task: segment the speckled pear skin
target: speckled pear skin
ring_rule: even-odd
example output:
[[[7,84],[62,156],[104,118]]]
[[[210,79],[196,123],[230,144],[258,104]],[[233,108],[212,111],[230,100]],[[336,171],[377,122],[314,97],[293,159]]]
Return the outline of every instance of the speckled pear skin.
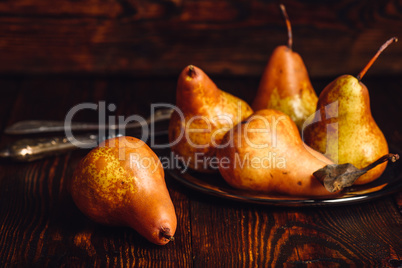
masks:
[[[156,244],[163,245],[169,242],[165,235],[173,237],[177,225],[177,221],[174,207],[169,195],[164,178],[164,171],[158,157],[145,143],[138,139],[131,137],[120,137],[107,140],[89,152],[78,165],[73,175],[70,185],[71,195],[78,208],[87,216],[96,222],[107,225],[124,226],[131,227],[147,239]]]
[[[248,104],[239,98],[219,89],[213,81],[200,68],[190,65],[183,69],[178,79],[176,95],[176,106],[183,115],[183,119],[177,111],[172,114],[169,125],[169,140],[171,144],[171,150],[182,158],[188,164],[190,168],[202,172],[218,172],[212,169],[207,160],[214,158],[216,151],[216,147],[220,144],[225,133],[235,125],[252,114],[252,110]]]
[[[310,80],[307,70],[303,61],[299,54],[286,46],[278,46],[273,52],[265,69],[262,76],[257,93],[252,105],[252,110],[257,111],[263,109],[274,109],[286,113],[295,122],[300,132],[305,119],[315,112],[316,106],[318,99]]]
[[[306,143],[314,149],[324,154],[338,164],[350,163],[358,168],[362,168],[375,161],[382,156],[389,153],[387,142],[382,132],[376,123],[371,113],[369,95],[369,93],[366,86],[351,75],[342,75],[327,85],[320,95],[317,107],[317,112],[306,125],[303,138]],[[382,174],[386,167],[387,163],[383,163],[363,175],[354,183],[356,185],[369,183],[377,178]]]
[[[220,164],[219,170],[226,182],[235,188],[257,192],[303,197],[325,197],[335,194],[326,190],[320,181],[313,176],[314,172],[333,162],[328,159],[323,155],[306,146],[302,140],[295,124],[287,115],[279,111],[271,109],[264,109],[256,112],[233,129],[233,133],[228,132],[224,137],[223,142],[228,142],[230,146],[219,148],[217,154]]]

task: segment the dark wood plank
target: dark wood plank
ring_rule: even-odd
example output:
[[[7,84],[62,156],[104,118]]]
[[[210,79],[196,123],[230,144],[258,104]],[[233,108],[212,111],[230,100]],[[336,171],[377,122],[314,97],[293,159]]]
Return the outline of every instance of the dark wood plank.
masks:
[[[402,194],[400,191],[399,193],[395,195],[395,199],[398,207],[399,208],[399,212],[402,213]]]
[[[186,215],[188,208],[182,194],[178,192],[170,192],[178,215],[179,227],[175,242],[165,247],[152,245],[134,231],[128,228],[106,227],[95,223],[86,218],[75,206],[66,190],[66,182],[72,174],[72,170],[77,161],[67,156],[54,158],[29,164],[19,164],[1,165],[0,185],[2,190],[0,213],[1,239],[0,262],[5,266],[58,266],[62,265],[95,266],[113,265],[120,266],[141,267],[145,264],[154,267],[163,267],[167,265],[174,267],[188,267],[190,260],[189,235],[188,231],[189,225]]]
[[[226,202],[211,197],[199,195],[192,203],[191,209],[192,215],[192,225],[195,263],[197,267],[215,267],[221,263],[229,266],[248,267],[260,266],[265,267],[294,267],[302,265],[310,265],[330,267],[337,265],[383,267],[390,266],[389,262],[393,260],[399,260],[402,256],[401,228],[402,218],[390,198],[375,202],[359,205],[330,208],[289,209],[255,206]],[[387,217],[393,214],[393,218]]]
[[[0,4],[0,11],[2,16],[21,16],[34,18],[41,17],[54,17],[52,18],[61,17],[103,17],[112,18],[123,12],[123,5],[117,1],[82,1],[78,2],[64,1],[59,1],[58,3],[54,3],[43,1],[35,1],[37,2],[22,0],[15,1],[2,1]]]
[[[88,151],[83,150],[31,163],[0,162],[0,266],[72,266],[167,267],[220,267],[224,266],[247,267],[273,267],[336,266],[399,267],[402,259],[402,232],[401,193],[360,204],[327,208],[280,208],[238,203],[204,195],[188,189],[167,175],[166,180],[178,217],[178,228],[175,241],[163,247],[152,245],[131,229],[101,226],[86,218],[75,206],[67,190],[67,183],[79,161]],[[148,115],[150,103],[163,102],[174,103],[175,97],[176,77],[146,78],[137,78],[121,76],[52,76],[27,77],[14,80],[0,79],[0,83],[13,92],[10,97],[0,99],[0,104],[4,104],[8,113],[0,114],[0,123],[7,125],[23,119],[63,119],[65,115],[74,105],[84,102],[98,103],[103,101],[116,104],[116,111],[107,114],[113,116],[139,114]],[[400,130],[401,114],[398,110],[401,101],[399,87],[402,82],[400,77],[367,77],[364,81],[370,91],[373,114],[390,143],[402,149]],[[213,78],[219,87],[250,102],[253,98],[259,77],[213,76]],[[77,119],[96,122],[98,115],[96,111],[77,114]],[[332,78],[312,80],[316,90],[320,91]],[[5,145],[13,138],[1,134],[0,144]]]
[[[226,201],[200,194],[192,193],[191,212],[192,232],[195,266],[202,267],[214,267],[223,262],[229,266],[244,267],[297,267],[301,266],[324,267],[342,266],[395,267],[401,264],[402,252],[402,234],[401,193],[367,203],[355,205],[325,208],[279,208],[250,205]],[[363,81],[370,91],[372,112],[375,119],[387,138],[391,148],[402,148],[402,140],[400,136],[400,126],[395,123],[402,120],[399,109],[401,97],[394,91],[402,81],[397,77],[368,77]],[[319,93],[333,78],[313,79],[313,85]],[[233,84],[244,89],[253,84],[237,81]],[[255,93],[251,92],[244,96],[246,100]]]
[[[7,124],[7,120],[12,113],[12,108],[16,99],[21,86],[21,83],[19,78],[11,77],[0,77],[0,96],[1,94],[0,101],[0,130],[2,131],[6,125]]]
[[[119,266],[142,267],[146,266],[161,267],[168,265],[172,267],[191,267],[191,244],[187,197],[174,186],[169,190],[178,216],[178,228],[175,242],[164,247],[153,245],[130,228],[108,227],[102,226],[86,218],[76,207],[67,190],[67,184],[79,160],[88,152],[84,150],[31,163],[16,163],[4,161],[0,162],[0,262],[1,266],[36,266],[40,267],[65,265],[70,266]],[[109,96],[121,96],[119,92],[132,88],[126,84],[120,84],[101,79],[43,78],[28,78],[23,82],[21,91],[13,108],[9,123],[26,119],[64,119],[64,114],[73,106],[84,101],[95,103],[109,100]],[[12,138],[3,136],[2,145],[6,144]],[[82,119],[90,119],[91,114],[84,114]],[[120,102],[126,99],[116,99]]]
[[[177,75],[187,64],[195,64],[211,74],[260,75],[273,49],[286,42],[285,24],[276,3],[272,1],[204,1],[110,1],[106,2],[92,1],[62,1],[54,5],[39,1],[23,0],[14,1],[9,0],[0,2],[0,30],[2,37],[0,44],[0,73],[102,73],[126,73],[136,75]],[[312,77],[337,75],[343,73],[357,73],[385,40],[395,35],[401,35],[402,21],[402,8],[398,1],[389,0],[364,1],[348,0],[332,2],[284,0],[293,25],[294,39],[294,49],[302,55]],[[371,70],[370,74],[400,74],[402,69],[397,58],[402,58],[402,45],[396,44],[389,48]]]

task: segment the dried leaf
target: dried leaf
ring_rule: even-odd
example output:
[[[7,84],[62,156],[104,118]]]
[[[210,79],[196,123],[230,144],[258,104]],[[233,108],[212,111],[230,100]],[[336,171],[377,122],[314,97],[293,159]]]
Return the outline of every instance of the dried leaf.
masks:
[[[399,154],[387,154],[377,160],[363,169],[358,169],[353,165],[349,163],[343,164],[336,164],[328,165],[320,169],[313,173],[313,176],[319,180],[329,192],[335,192],[343,189],[343,188],[352,186],[357,179],[371,169],[380,164],[384,162],[389,160],[393,162],[399,159]]]

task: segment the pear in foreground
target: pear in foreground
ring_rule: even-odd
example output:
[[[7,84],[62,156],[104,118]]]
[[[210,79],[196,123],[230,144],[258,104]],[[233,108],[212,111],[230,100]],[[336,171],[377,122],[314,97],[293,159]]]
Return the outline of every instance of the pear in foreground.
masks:
[[[306,122],[306,126],[303,133],[303,138],[306,143],[314,149],[324,154],[336,163],[340,164],[349,163],[360,169],[365,167],[385,155],[389,153],[388,144],[382,132],[376,123],[371,113],[369,93],[366,86],[360,81],[367,70],[378,56],[386,47],[389,44],[397,40],[391,37],[380,49],[375,56],[357,77],[350,75],[342,75],[327,85],[320,95],[317,107],[317,112]],[[386,169],[387,161],[370,170],[355,181],[354,185],[366,184],[378,178]]]
[[[96,222],[107,225],[124,226],[131,227],[151,242],[160,245],[164,245],[173,239],[177,224],[176,214],[164,180],[164,172],[160,160],[150,148],[141,140],[131,137],[120,137],[105,141],[96,148],[89,152],[87,156],[80,162],[73,175],[70,186],[71,195],[76,205],[83,213]]]
[[[323,197],[335,194],[327,191],[321,182],[313,176],[314,172],[332,163],[329,159],[305,145],[302,140],[295,124],[290,117],[279,111],[268,109],[258,111],[225,134],[222,142],[223,146],[216,152],[220,163],[219,170],[226,182],[235,188],[273,194],[281,194],[302,197]]]
[[[289,37],[287,46],[279,46],[274,50],[262,75],[257,93],[252,105],[253,110],[256,111],[263,109],[275,109],[281,111],[290,116],[292,120],[296,123],[300,132],[304,122],[309,116],[315,112],[317,102],[318,98],[311,83],[306,67],[300,55],[292,50],[292,37],[290,23],[283,5],[281,5],[282,10],[285,17],[288,28]]]
[[[178,109],[173,112],[169,125],[169,140],[171,145],[171,149],[175,154],[179,155],[188,166],[193,169],[202,172],[209,172],[213,171],[210,162],[215,155],[216,147],[220,144],[223,137],[226,132],[239,122],[251,114],[252,110],[246,102],[230,94],[219,89],[213,81],[200,69],[189,64],[181,73],[178,80],[176,98],[176,105]]]

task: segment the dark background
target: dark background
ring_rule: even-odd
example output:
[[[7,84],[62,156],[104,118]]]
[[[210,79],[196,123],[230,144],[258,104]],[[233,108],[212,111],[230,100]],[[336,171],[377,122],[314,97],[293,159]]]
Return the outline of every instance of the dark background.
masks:
[[[58,1],[4,0],[0,2],[0,73],[11,74],[124,74],[132,76],[176,76],[187,64],[194,64],[212,75],[228,75],[259,76],[275,46],[285,44],[287,39],[285,23],[278,6],[279,1],[171,0],[138,1],[134,0],[62,0]],[[300,1],[288,0],[283,2],[286,6],[293,27],[294,49],[302,55],[312,77],[334,76],[346,73],[356,74],[372,56],[383,42],[393,36],[402,36],[402,2],[398,0],[376,0],[360,1],[346,0]],[[396,44],[388,49],[370,71],[370,75],[402,75],[402,45]]]
[[[75,105],[85,102],[97,103],[103,101],[116,104],[117,110],[110,115],[148,115],[150,103],[163,102],[174,103],[177,77],[186,65],[193,64],[203,69],[221,88],[251,103],[255,95],[261,74],[273,49],[287,42],[286,27],[278,6],[279,1],[145,0],[0,0],[0,147],[23,137],[3,134],[4,128],[20,120],[35,119],[63,120],[68,111]],[[402,192],[367,202],[336,207],[274,207],[235,202],[197,192],[177,182],[167,172],[166,181],[179,220],[174,242],[162,247],[152,245],[130,228],[106,227],[89,220],[77,209],[68,192],[68,182],[75,168],[88,151],[78,151],[29,163],[0,161],[0,267],[7,267],[126,267],[345,267],[402,267]],[[402,37],[402,0],[355,1],[351,0],[302,1],[284,0],[293,28],[294,48],[303,57],[317,94],[338,75],[348,73],[356,75],[386,40],[393,36]],[[375,63],[363,79],[369,90],[373,115],[384,134],[393,152],[402,152],[402,41],[390,46]],[[97,122],[97,113],[77,113],[76,120]],[[401,171],[401,160],[395,166]]]

